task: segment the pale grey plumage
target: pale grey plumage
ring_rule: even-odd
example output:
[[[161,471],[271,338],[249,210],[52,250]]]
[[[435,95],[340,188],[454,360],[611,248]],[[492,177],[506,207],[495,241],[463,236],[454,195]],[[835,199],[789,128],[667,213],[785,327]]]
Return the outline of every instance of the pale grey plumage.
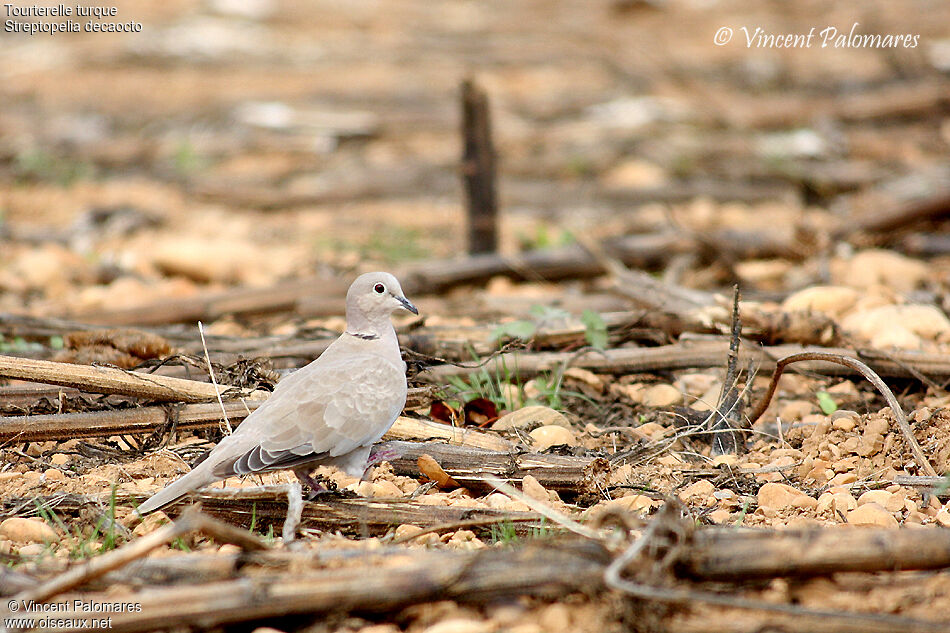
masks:
[[[388,430],[404,407],[407,393],[406,368],[390,318],[392,312],[401,308],[417,313],[416,309],[404,296],[398,280],[390,274],[378,272],[361,275],[353,282],[346,296],[347,330],[315,361],[280,381],[273,394],[239,425],[233,434],[225,438],[193,470],[147,500],[137,511],[142,514],[158,509],[189,492],[230,476],[292,468],[301,477],[318,464],[334,464],[355,477],[363,474],[372,445]]]

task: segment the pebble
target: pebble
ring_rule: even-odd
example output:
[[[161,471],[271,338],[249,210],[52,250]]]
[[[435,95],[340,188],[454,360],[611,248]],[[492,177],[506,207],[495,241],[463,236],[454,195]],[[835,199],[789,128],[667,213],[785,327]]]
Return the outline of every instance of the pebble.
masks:
[[[645,188],[650,189],[660,187],[668,182],[669,177],[663,168],[653,163],[637,159],[629,159],[618,164],[607,171],[601,178],[603,185],[612,189],[640,189]]]
[[[171,523],[165,512],[159,511],[148,514],[132,531],[133,535],[138,536],[143,536],[152,532],[166,524]]]
[[[410,524],[401,524],[394,530],[394,537],[397,539],[407,539],[416,536],[425,530],[421,527]]]
[[[717,455],[713,460],[711,464],[715,467],[724,466],[722,465],[731,466],[736,466],[738,463],[738,459],[736,455],[730,454]]]
[[[43,474],[47,482],[56,481],[62,481],[66,480],[66,475],[60,470],[56,468],[50,468],[45,470]]]
[[[699,498],[710,501],[714,499],[713,495],[716,491],[716,486],[707,480],[700,480],[678,491],[678,495],[681,500],[685,501],[691,498]]]
[[[889,528],[895,528],[899,527],[898,523],[892,514],[883,507],[876,503],[871,502],[863,505],[851,511],[847,515],[847,521],[849,524],[862,525],[870,525]]]
[[[503,415],[491,425],[492,430],[507,431],[532,426],[540,426],[556,425],[566,428],[570,428],[570,423],[564,415],[553,409],[542,406],[527,406]]]
[[[422,633],[489,633],[495,627],[489,622],[470,619],[458,618],[450,618],[429,626],[422,631]]]
[[[710,520],[717,524],[721,524],[725,523],[731,519],[732,513],[728,510],[720,508],[712,511],[707,516]]]
[[[525,475],[522,480],[522,491],[530,498],[545,502],[551,501],[549,491],[542,486],[534,476],[530,475]]]
[[[826,492],[819,497],[816,509],[820,514],[830,510],[837,514],[845,515],[849,512],[857,507],[857,502],[852,495],[846,492],[840,492],[834,493],[830,492]]]
[[[783,405],[778,412],[778,416],[785,422],[797,421],[801,420],[804,416],[814,412],[817,408],[812,402],[801,400],[790,400]]]
[[[946,527],[950,527],[950,511],[945,507],[940,509],[934,517],[936,522],[942,526]]]
[[[561,445],[576,446],[578,442],[572,431],[561,426],[542,426],[532,431],[530,435],[536,448],[543,450],[556,445]]]
[[[912,259],[891,251],[880,249],[869,249],[859,253],[846,262],[832,262],[832,278],[855,288],[866,289],[881,285],[899,292],[908,292],[919,286],[930,274],[929,266],[923,262]]]
[[[782,305],[783,310],[788,312],[803,311],[814,311],[824,313],[834,317],[838,317],[855,305],[859,297],[858,291],[852,288],[840,286],[814,286],[799,291],[786,298]]]
[[[828,483],[828,485],[833,487],[842,485],[846,485],[854,483],[857,481],[857,475],[852,472],[842,472],[835,475]]]
[[[576,380],[584,383],[599,392],[603,392],[605,384],[603,379],[599,376],[588,370],[577,367],[570,367],[563,371],[563,378]]]
[[[374,482],[375,487],[373,497],[400,497],[404,496],[403,491],[394,483],[388,480],[381,480]]]
[[[763,485],[757,493],[757,501],[759,508],[765,511],[777,511],[791,507],[800,508],[817,506],[817,501],[791,486],[784,484],[771,482]]]
[[[913,349],[920,344],[920,338],[934,340],[950,331],[950,321],[937,307],[926,305],[886,305],[851,314],[841,322],[842,328],[867,340],[889,342],[892,346],[907,349]]]
[[[710,373],[684,373],[679,376],[673,384],[679,391],[697,397],[705,393],[714,386],[721,389],[721,385],[716,376]]]
[[[668,433],[668,428],[655,422],[648,422],[635,427],[637,431],[655,440],[663,437]]]
[[[57,541],[59,538],[56,532],[44,522],[38,519],[14,517],[4,520],[0,525],[0,536],[17,543],[43,543]]]
[[[544,608],[539,615],[538,621],[543,630],[553,633],[568,633],[572,631],[570,612],[569,608],[563,603],[554,603]]]
[[[611,383],[609,386],[609,393],[626,398],[634,403],[642,403],[643,394],[646,389],[645,385],[637,383],[638,384],[623,384]]]
[[[870,490],[860,495],[857,500],[858,506],[868,503],[876,503],[881,506],[886,508],[894,495],[886,490]]]
[[[655,504],[659,506],[659,503],[644,495],[628,495],[628,496],[599,503],[587,511],[587,516],[593,521],[609,512],[629,512],[641,514],[650,510]]]
[[[45,544],[35,543],[33,544],[25,545],[19,548],[18,549],[18,554],[22,556],[39,556],[43,554],[47,551],[47,547]]]
[[[50,463],[54,466],[62,466],[70,462],[70,456],[62,453],[54,453],[50,458]]]
[[[646,388],[643,393],[641,401],[643,405],[653,408],[662,408],[669,407],[683,403],[683,396],[681,392],[671,385],[667,384],[659,384]]]
[[[483,501],[491,508],[496,509],[505,509],[511,500],[509,497],[499,492],[495,492],[485,497]]]

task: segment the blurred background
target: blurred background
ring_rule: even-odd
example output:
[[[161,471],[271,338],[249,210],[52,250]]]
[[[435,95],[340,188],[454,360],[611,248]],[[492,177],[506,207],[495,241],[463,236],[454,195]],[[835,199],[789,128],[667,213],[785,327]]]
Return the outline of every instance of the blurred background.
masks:
[[[340,276],[363,270],[458,255],[466,249],[465,203],[461,180],[460,83],[472,77],[488,96],[498,161],[500,251],[505,254],[636,234],[691,235],[701,247],[637,262],[689,287],[720,288],[739,279],[751,293],[790,290],[856,273],[835,263],[853,247],[886,246],[932,258],[927,284],[942,284],[946,246],[915,234],[854,238],[848,227],[917,203],[944,205],[950,140],[950,4],[942,0],[874,0],[836,3],[721,0],[457,1],[140,0],[117,3],[117,22],[138,21],[141,33],[0,35],[0,311],[49,316],[94,314],[236,287],[259,287],[313,275]],[[821,48],[817,38],[809,49],[749,48],[743,30],[801,34],[831,26],[847,33],[857,21],[859,33],[920,35],[915,48]],[[760,229],[780,247],[704,259],[734,234]],[[724,25],[735,32],[732,41],[718,47],[713,40]]]

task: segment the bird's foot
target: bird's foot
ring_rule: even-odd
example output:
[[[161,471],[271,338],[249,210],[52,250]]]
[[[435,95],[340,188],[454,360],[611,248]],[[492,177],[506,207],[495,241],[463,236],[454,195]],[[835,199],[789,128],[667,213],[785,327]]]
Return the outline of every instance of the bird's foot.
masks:
[[[367,468],[372,467],[383,461],[391,461],[400,457],[405,454],[409,447],[402,442],[388,442],[374,446],[371,450],[370,456],[367,463]]]
[[[329,492],[327,488],[317,481],[311,476],[309,471],[303,470],[295,470],[294,473],[298,480],[309,488],[310,492],[307,497],[308,500],[313,500],[321,494]]]

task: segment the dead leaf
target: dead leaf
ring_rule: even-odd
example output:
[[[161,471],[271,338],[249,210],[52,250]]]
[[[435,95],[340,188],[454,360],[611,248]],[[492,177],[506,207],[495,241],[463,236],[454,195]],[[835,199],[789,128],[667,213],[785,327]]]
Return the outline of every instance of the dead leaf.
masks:
[[[429,480],[435,482],[440,489],[452,489],[460,487],[460,484],[447,474],[437,461],[428,454],[421,454],[416,461],[421,474]]]
[[[475,425],[481,427],[494,422],[499,416],[496,405],[491,401],[485,398],[479,397],[468,402],[463,406],[464,418],[464,423],[470,425]]]
[[[458,415],[455,410],[440,400],[434,400],[430,406],[429,414],[431,418],[450,424],[455,425]]]

